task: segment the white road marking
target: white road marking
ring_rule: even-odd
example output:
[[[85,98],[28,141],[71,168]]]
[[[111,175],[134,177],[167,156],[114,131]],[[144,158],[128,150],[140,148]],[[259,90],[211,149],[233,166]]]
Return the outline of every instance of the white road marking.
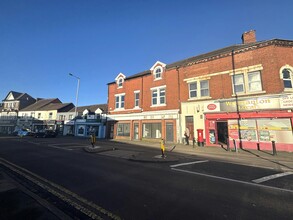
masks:
[[[293,172],[283,172],[285,173],[280,173],[276,174],[263,177],[258,179],[252,180],[254,183],[260,183],[268,181],[274,179],[289,175],[292,175],[293,173]]]
[[[178,164],[172,165],[170,165],[171,168],[175,168],[176,167],[189,165],[193,164],[204,163],[209,161],[207,160],[203,160],[205,161],[197,161],[185,163]]]
[[[282,191],[286,192],[293,193],[293,190],[286,189],[280,188],[275,187],[271,186],[262,185],[254,183],[242,181],[241,180],[237,180],[223,177],[217,176],[201,173],[191,171],[180,169],[174,168],[170,168],[173,170],[190,174],[196,175],[203,176],[211,178],[223,180],[238,183],[248,185],[255,186],[259,187],[264,188],[275,190]]]

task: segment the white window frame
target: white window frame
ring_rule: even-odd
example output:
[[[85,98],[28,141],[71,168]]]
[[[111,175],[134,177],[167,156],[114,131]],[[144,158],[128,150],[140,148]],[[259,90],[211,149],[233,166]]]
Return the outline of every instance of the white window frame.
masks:
[[[262,74],[261,70],[254,70],[252,71],[244,71],[234,74],[230,74],[231,76],[232,86],[233,92],[233,96],[238,95],[255,94],[260,93],[264,93],[262,83],[262,78],[261,76]],[[258,80],[252,81],[251,81],[249,76],[253,74],[258,74]],[[235,78],[233,77],[240,77],[238,76],[242,76],[242,82],[235,85]],[[239,86],[242,85],[243,89],[243,91],[235,92],[235,86]],[[258,83],[258,85],[256,86],[252,86],[253,83]],[[254,89],[252,88],[256,88],[259,87],[259,89]]]
[[[151,107],[166,106],[166,85],[163,86],[151,88]],[[161,92],[164,91],[164,96],[161,96]],[[164,102],[161,102],[161,98],[164,98]],[[156,100],[156,104],[154,104],[154,100]],[[154,94],[156,94],[155,98],[154,95]]]
[[[284,91],[293,91],[293,67],[289,65],[284,65],[286,66],[281,67],[280,72],[280,77],[283,81]],[[282,71],[287,70],[289,71],[289,78],[287,79],[284,78],[284,72]],[[286,88],[285,85],[285,81],[289,81],[291,84],[291,88]]]
[[[134,91],[134,108],[139,108],[140,106],[140,91]],[[138,98],[137,96],[138,94]]]
[[[119,79],[118,77],[117,84],[118,88],[123,88],[124,79],[121,77]]]
[[[162,79],[163,71],[163,67],[161,66],[157,66],[154,70],[153,72],[154,76],[154,80],[158,80]],[[159,70],[160,70],[160,72],[156,72]]]
[[[202,80],[190,81],[188,83],[189,96],[189,99],[199,99],[210,98],[210,94],[209,81],[208,79],[206,79]],[[208,86],[208,88],[202,88],[201,82],[207,82]],[[208,90],[208,95],[203,95],[203,90],[207,90],[206,89]],[[196,87],[195,89],[191,88],[192,85],[195,85]],[[192,93],[195,93],[195,95],[192,95]]]
[[[116,94],[115,97],[115,109],[124,109],[125,105],[125,93],[120,93],[122,94]]]

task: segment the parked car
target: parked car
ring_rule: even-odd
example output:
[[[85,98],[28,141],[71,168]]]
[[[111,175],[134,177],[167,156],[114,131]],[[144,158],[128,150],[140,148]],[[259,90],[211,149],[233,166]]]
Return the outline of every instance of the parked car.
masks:
[[[34,133],[28,130],[24,129],[19,129],[21,130],[17,131],[17,135],[21,137],[28,136],[33,136],[34,134]]]
[[[34,136],[36,138],[42,138],[55,137],[57,136],[57,132],[52,130],[47,130],[43,131],[40,131],[35,133]]]

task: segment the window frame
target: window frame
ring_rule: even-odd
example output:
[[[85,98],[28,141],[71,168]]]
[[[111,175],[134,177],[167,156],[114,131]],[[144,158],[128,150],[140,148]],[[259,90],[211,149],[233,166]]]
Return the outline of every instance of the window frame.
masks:
[[[139,108],[140,106],[140,91],[134,91],[134,108]]]
[[[283,66],[280,70],[280,78],[282,79],[284,88],[284,91],[293,91],[293,67],[289,66],[290,65],[287,65]],[[289,73],[289,77],[288,79],[284,77],[284,72],[286,69]],[[287,87],[285,86],[285,82],[289,82],[291,85],[291,87]]]
[[[262,77],[262,71],[260,70],[253,70],[249,71],[242,71],[238,73],[236,73],[230,74],[232,83],[233,96],[238,95],[256,94],[266,92],[263,90]],[[258,80],[254,81],[250,80],[250,78],[249,76],[253,74],[258,74]],[[236,85],[235,77],[240,77],[238,76],[242,76],[242,83],[237,83]],[[235,86],[240,86],[238,85],[242,85],[243,89],[243,91],[235,91]],[[259,89],[255,90],[252,89],[252,83],[259,83],[257,87],[259,87]]]
[[[153,70],[154,80],[158,80],[162,79],[163,73],[163,67],[162,66],[158,66]],[[159,70],[160,70],[160,72],[156,72]]]
[[[125,107],[125,93],[120,93],[122,94],[116,94],[115,97],[115,110],[124,109]]]
[[[188,85],[189,99],[201,99],[210,98],[210,92],[209,83],[209,79],[204,79],[200,80],[197,80],[188,82]],[[202,84],[203,82],[207,82],[207,88],[202,88]],[[208,92],[208,94],[207,95],[203,95],[203,90],[207,90]],[[191,88],[194,84],[195,88]],[[193,96],[192,93],[195,93]]]
[[[165,85],[163,86],[151,88],[151,107],[166,106],[166,87]],[[162,94],[163,92],[163,96]],[[162,101],[163,99],[163,103]]]

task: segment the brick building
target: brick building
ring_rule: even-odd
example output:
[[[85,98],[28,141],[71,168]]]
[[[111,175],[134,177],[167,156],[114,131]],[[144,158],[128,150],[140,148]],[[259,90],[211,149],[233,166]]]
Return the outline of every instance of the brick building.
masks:
[[[175,142],[181,142],[185,128],[189,128],[191,134],[190,139],[200,140],[202,135],[206,145],[213,146],[227,145],[252,149],[259,147],[264,150],[270,150],[274,141],[278,150],[293,151],[292,123],[293,119],[293,41],[289,40],[274,39],[256,42],[255,30],[242,34],[242,43],[217,50],[167,65],[158,61],[150,70],[128,77],[120,73],[114,82],[108,84],[108,94],[110,117],[117,122],[113,128],[115,138],[141,139],[148,138],[154,139],[162,138]]]

